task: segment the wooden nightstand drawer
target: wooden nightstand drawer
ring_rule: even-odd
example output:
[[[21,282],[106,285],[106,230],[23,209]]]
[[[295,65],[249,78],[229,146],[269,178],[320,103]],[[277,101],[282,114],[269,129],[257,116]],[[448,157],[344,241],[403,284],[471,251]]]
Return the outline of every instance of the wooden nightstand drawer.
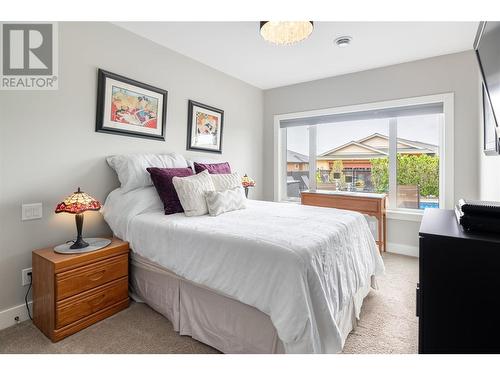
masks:
[[[33,320],[35,325],[48,337],[53,341],[58,341],[116,313],[128,307],[129,303],[128,292],[128,260],[129,248],[128,243],[114,237],[109,245],[99,250],[77,254],[65,254],[55,253],[53,247],[32,251],[33,273]]]
[[[56,300],[59,301],[69,297],[104,284],[122,277],[128,275],[128,254],[121,255],[85,266],[73,269],[69,271],[63,272],[56,275]]]
[[[69,298],[56,303],[56,328],[60,328],[83,318],[118,302],[128,298],[128,277],[124,277],[110,283]]]

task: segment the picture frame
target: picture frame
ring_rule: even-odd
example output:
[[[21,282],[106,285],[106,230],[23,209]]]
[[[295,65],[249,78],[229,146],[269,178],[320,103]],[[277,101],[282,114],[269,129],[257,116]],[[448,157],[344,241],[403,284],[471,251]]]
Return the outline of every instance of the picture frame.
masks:
[[[485,88],[484,83],[482,86],[483,122],[483,150],[484,154],[488,156],[497,155],[500,153],[499,145],[498,130],[497,126],[488,95]]]
[[[96,113],[96,132],[100,132],[165,141],[165,135],[168,91],[98,68],[97,108]]]
[[[191,100],[189,100],[188,104],[187,149],[188,150],[217,153],[222,153],[223,128],[224,122],[224,111],[220,109]]]

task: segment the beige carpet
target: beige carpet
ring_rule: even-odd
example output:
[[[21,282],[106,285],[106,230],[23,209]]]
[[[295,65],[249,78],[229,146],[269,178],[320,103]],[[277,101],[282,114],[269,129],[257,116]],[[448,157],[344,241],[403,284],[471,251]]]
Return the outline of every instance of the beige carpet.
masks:
[[[390,353],[407,354],[417,353],[418,335],[418,319],[415,314],[416,310],[416,286],[418,279],[418,259],[389,253],[383,255],[387,275],[378,279],[379,289],[371,291],[365,299],[357,327],[349,334],[344,347],[344,353],[367,354],[386,354]]]
[[[143,304],[132,303],[129,308],[57,343],[52,343],[29,321],[23,322],[15,326],[0,331],[0,353],[218,353],[218,351],[189,337],[180,336],[174,331],[169,321]],[[365,301],[357,328],[350,334],[345,344],[344,353],[417,353],[417,320],[415,316],[415,288],[418,277],[418,259],[386,253],[384,259],[386,266],[386,276],[379,279],[380,290],[370,292]]]

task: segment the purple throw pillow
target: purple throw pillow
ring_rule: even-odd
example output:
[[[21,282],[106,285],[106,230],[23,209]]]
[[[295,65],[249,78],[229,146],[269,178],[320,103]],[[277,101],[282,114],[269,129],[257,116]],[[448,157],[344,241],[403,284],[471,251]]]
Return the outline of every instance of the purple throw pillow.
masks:
[[[228,162],[211,164],[205,164],[194,162],[194,167],[195,171],[197,174],[203,171],[203,170],[207,170],[210,174],[230,174],[231,170],[230,166]]]
[[[193,175],[192,169],[188,167],[184,168],[163,168],[151,167],[146,169],[149,172],[154,185],[164,205],[165,214],[167,215],[177,213],[184,212],[176,191],[172,181],[173,177],[184,177]]]

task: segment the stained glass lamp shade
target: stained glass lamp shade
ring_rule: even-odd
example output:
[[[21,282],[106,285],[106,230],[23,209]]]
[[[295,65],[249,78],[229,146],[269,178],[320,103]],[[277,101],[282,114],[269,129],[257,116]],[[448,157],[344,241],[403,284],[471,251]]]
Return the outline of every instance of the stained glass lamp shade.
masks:
[[[248,174],[245,174],[242,179],[242,185],[244,188],[246,198],[248,198],[249,190],[250,187],[254,187],[255,185],[255,181],[251,178],[246,175]]]
[[[88,211],[97,211],[101,208],[101,204],[94,198],[83,192],[78,187],[78,190],[68,197],[62,202],[58,204],[55,210],[55,213],[59,213],[63,212],[75,214],[75,220],[77,228],[77,238],[73,245],[71,245],[70,249],[78,249],[87,247],[88,243],[84,241],[82,237],[83,219],[83,212]]]

